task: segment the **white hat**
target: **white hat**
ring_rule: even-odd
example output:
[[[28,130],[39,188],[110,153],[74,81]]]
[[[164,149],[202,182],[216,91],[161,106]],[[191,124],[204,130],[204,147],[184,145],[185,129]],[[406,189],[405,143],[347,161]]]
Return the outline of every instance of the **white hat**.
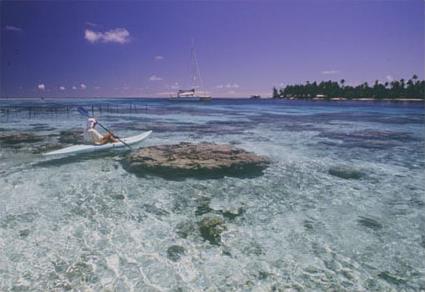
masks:
[[[87,128],[94,128],[97,122],[95,118],[89,118],[87,121]]]

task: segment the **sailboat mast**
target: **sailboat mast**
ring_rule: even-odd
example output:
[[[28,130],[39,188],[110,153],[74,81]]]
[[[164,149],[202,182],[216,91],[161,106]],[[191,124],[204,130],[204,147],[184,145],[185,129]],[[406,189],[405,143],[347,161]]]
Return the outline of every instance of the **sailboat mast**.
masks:
[[[211,99],[211,96],[207,95],[202,91],[203,87],[203,81],[201,77],[200,71],[195,49],[194,41],[192,38],[191,57],[191,62],[192,84],[192,88],[183,90],[183,89],[178,90],[177,95],[173,100],[202,101],[206,101]]]
[[[192,67],[193,65],[192,72],[192,87],[195,88],[197,87],[198,85],[201,90],[203,87],[203,83],[200,72],[199,65],[196,55],[194,43],[193,39],[192,41],[192,47],[191,51],[192,59]]]

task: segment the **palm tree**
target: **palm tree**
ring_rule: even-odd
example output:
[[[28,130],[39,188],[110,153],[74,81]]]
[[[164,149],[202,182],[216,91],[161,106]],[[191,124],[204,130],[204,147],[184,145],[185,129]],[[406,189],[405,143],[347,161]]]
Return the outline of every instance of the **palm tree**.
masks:
[[[321,81],[320,83],[307,81],[302,84],[288,85],[279,89],[273,88],[273,97],[294,98],[310,98],[315,97],[318,95],[323,95],[327,98],[339,97],[344,97],[349,99],[357,97],[376,98],[380,99],[385,98],[403,98],[407,97],[414,98],[425,98],[425,81],[419,81],[417,75],[413,75],[407,82],[403,79],[382,83],[378,80],[374,81],[374,83],[370,85],[366,82],[356,86],[345,86],[345,80],[341,79],[339,82],[330,80],[328,81]]]
[[[279,94],[277,88],[275,87],[273,87],[273,93],[272,97],[275,98],[279,98]]]

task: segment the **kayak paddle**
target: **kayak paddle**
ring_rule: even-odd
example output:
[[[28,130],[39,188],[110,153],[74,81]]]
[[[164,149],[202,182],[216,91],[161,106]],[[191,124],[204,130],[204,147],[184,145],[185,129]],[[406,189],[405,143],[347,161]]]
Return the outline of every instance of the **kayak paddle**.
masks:
[[[126,143],[117,136],[110,131],[110,130],[105,127],[100,123],[96,120],[97,124],[119,141],[125,145],[130,149],[132,149],[131,146]],[[78,107],[77,109],[80,114],[88,118],[90,118],[91,117],[88,111],[86,110],[82,107]]]

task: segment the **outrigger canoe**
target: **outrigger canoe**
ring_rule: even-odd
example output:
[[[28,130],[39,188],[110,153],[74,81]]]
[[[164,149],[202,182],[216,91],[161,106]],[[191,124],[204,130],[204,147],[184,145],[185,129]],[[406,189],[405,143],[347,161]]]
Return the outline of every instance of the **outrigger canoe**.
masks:
[[[43,154],[44,156],[57,155],[73,154],[80,153],[86,153],[105,150],[126,147],[125,143],[119,142],[110,143],[99,145],[75,145],[61,149],[49,152]],[[148,131],[141,134],[120,139],[129,145],[136,144],[141,142],[149,136],[153,131]]]

